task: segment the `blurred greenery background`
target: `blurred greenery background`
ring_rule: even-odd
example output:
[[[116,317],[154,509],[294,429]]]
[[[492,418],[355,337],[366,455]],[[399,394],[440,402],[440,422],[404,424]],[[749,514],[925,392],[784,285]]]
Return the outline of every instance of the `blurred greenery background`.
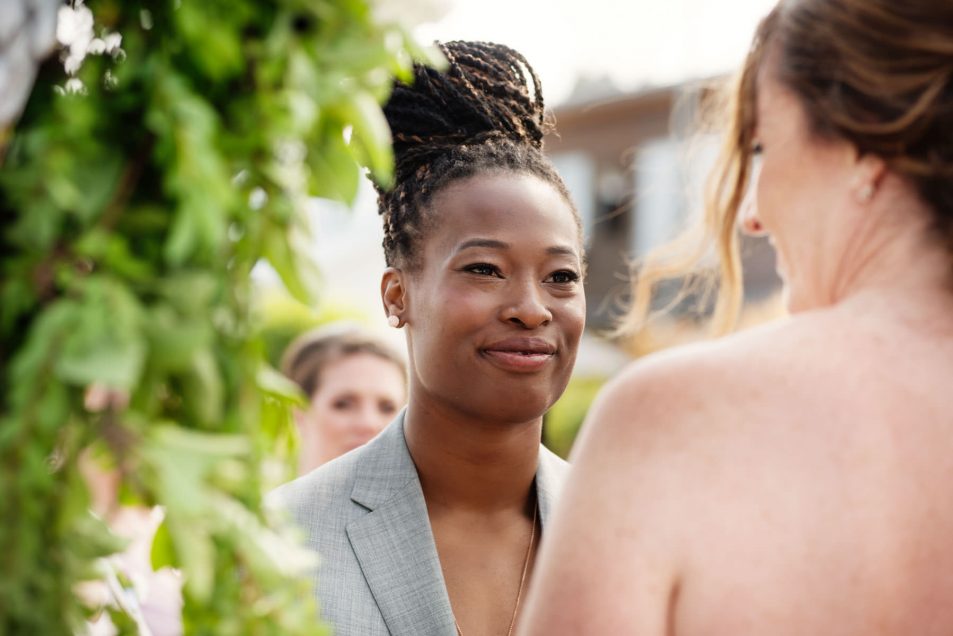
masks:
[[[301,246],[309,231],[301,207],[314,195],[351,203],[366,169],[381,184],[391,180],[390,135],[380,109],[394,77],[408,77],[413,59],[439,65],[437,54],[416,44],[402,24],[381,18],[369,0],[77,0],[51,3],[57,14],[57,50],[43,62],[23,113],[3,127],[0,178],[0,384],[0,554],[0,634],[82,634],[101,604],[78,592],[83,582],[107,578],[132,595],[137,586],[101,559],[125,547],[107,524],[122,509],[162,507],[165,516],[152,544],[152,567],[172,566],[182,571],[184,605],[180,621],[185,633],[314,634],[326,631],[315,621],[309,562],[263,505],[262,494],[287,476],[292,443],[289,410],[302,396],[268,364],[292,329],[339,316],[332,308],[308,316],[278,307],[284,323],[261,326],[250,273],[262,259],[270,264],[296,302],[316,307],[313,263]],[[41,2],[5,0],[17,4],[2,16],[18,37],[42,31]],[[137,633],[140,618],[133,603],[105,607],[119,633]],[[99,484],[108,486],[100,516],[90,513]],[[18,62],[16,47],[2,50],[4,64]]]

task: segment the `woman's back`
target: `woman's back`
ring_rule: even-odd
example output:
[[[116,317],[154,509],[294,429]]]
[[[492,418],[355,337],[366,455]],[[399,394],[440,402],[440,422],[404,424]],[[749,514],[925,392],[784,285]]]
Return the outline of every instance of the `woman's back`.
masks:
[[[843,303],[839,308],[795,318],[779,326],[729,340],[694,359],[693,379],[702,403],[719,405],[683,436],[679,454],[694,446],[693,456],[714,458],[683,470],[684,513],[692,523],[671,552],[677,563],[678,594],[671,599],[673,634],[788,634],[953,633],[953,607],[943,601],[953,594],[953,497],[948,494],[953,480],[953,418],[946,389],[953,374],[953,329],[938,322],[950,314],[937,311],[935,320],[889,308],[875,299]]]
[[[577,510],[562,510],[563,522],[587,524],[593,545],[562,556],[568,572],[574,569],[573,559],[605,561],[596,579],[563,586],[568,601],[582,593],[584,606],[628,608],[606,613],[606,623],[595,627],[587,618],[584,628],[620,633],[689,635],[788,634],[953,634],[953,609],[941,600],[953,596],[953,500],[953,416],[948,412],[946,386],[953,373],[953,329],[942,322],[949,313],[936,306],[920,311],[903,304],[892,307],[873,294],[714,343],[693,347],[638,363],[614,383],[595,410],[592,427],[581,443],[580,454],[600,460],[569,486],[592,494],[593,510],[612,509],[611,519]]]
[[[544,547],[539,575],[550,610],[535,614],[529,633],[608,633],[652,635],[953,634],[953,570],[953,495],[953,419],[946,387],[953,375],[953,328],[947,324],[953,300],[936,294],[900,299],[869,293],[856,296],[831,309],[817,311],[712,343],[682,349],[636,363],[609,386],[594,407],[576,453],[578,462]]]

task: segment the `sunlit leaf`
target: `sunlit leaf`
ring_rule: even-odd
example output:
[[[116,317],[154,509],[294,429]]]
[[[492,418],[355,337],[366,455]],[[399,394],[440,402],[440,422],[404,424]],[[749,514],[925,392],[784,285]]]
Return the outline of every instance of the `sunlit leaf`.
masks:
[[[352,122],[355,131],[351,142],[359,147],[376,182],[386,188],[391,185],[393,177],[393,154],[390,129],[378,104],[368,94],[358,93],[341,106],[341,111],[346,120]]]
[[[269,396],[280,398],[290,403],[300,406],[306,405],[306,400],[297,384],[292,381],[267,364],[263,364],[259,369],[257,376],[257,384],[260,389]]]
[[[151,566],[154,570],[158,570],[164,567],[174,567],[177,562],[174,546],[167,523],[163,522],[157,529],[152,541],[152,545],[150,551],[150,558]]]

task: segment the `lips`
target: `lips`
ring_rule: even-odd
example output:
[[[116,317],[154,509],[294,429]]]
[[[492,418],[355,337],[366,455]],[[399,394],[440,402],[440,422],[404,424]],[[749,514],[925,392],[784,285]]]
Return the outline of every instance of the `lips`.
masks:
[[[494,365],[506,371],[521,373],[530,373],[541,370],[553,359],[557,351],[555,346],[545,340],[537,338],[509,338],[491,344],[481,350],[482,355]]]

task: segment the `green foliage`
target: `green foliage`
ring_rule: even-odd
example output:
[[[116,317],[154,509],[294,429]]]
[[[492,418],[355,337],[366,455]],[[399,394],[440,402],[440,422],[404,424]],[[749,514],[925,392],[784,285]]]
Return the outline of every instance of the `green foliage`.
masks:
[[[576,436],[597,393],[606,381],[604,377],[584,377],[572,379],[561,397],[545,416],[544,427],[544,440],[547,447],[554,452],[564,458],[568,457]]]
[[[0,178],[0,477],[0,559],[0,634],[62,634],[80,630],[88,612],[74,592],[78,582],[96,578],[95,560],[122,547],[89,511],[90,496],[77,459],[92,444],[105,448],[120,477],[123,502],[164,506],[167,514],[151,548],[154,564],[181,568],[185,580],[183,622],[187,633],[324,634],[316,619],[308,572],[311,562],[283,539],[261,503],[275,449],[288,449],[290,407],[298,397],[266,366],[265,343],[253,325],[251,269],[262,258],[268,260],[297,299],[310,303],[314,289],[308,262],[292,240],[303,231],[302,204],[312,194],[352,202],[364,163],[382,184],[391,180],[390,136],[378,104],[386,98],[393,75],[408,77],[412,57],[433,59],[396,26],[377,24],[365,0],[89,0],[99,34],[121,33],[122,51],[87,57],[76,76],[85,89],[77,94],[61,90],[67,78],[58,60],[48,61],[6,151]],[[86,409],[83,396],[91,386],[109,388],[114,398],[101,408]],[[125,633],[132,623],[116,614],[113,621]]]
[[[305,305],[277,288],[256,292],[255,314],[260,334],[265,346],[266,358],[276,369],[280,366],[281,356],[294,338],[305,332],[323,325],[339,322],[368,323],[368,317],[364,312],[346,304],[334,301],[326,297],[315,307]]]

